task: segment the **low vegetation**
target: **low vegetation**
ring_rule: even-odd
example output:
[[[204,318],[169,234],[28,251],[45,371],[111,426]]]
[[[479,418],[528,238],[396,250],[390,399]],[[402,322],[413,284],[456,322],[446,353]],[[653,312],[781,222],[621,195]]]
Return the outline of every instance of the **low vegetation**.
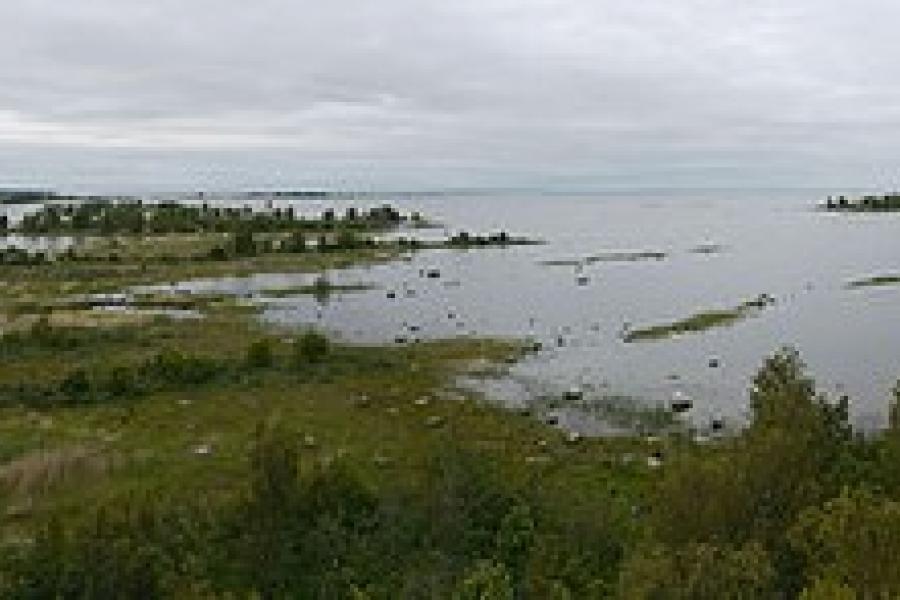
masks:
[[[656,449],[631,439],[568,441],[537,423],[475,403],[413,403],[423,393],[432,395],[450,356],[467,357],[475,347],[367,349],[372,369],[341,367],[356,350],[335,347],[311,331],[286,348],[283,339],[260,336],[230,366],[249,377],[191,393],[191,404],[171,407],[184,389],[71,409],[43,408],[44,430],[58,436],[76,425],[98,427],[115,414],[121,431],[134,432],[93,446],[57,438],[57,450],[35,455],[25,439],[0,472],[7,506],[0,569],[0,592],[7,598],[107,597],[610,598],[743,598],[894,597],[900,590],[894,559],[900,550],[900,445],[896,419],[881,436],[862,438],[849,427],[847,403],[818,396],[796,353],[785,349],[765,362],[755,381],[747,430],[707,447],[678,438],[656,442]],[[655,470],[620,459],[635,453],[658,457],[662,465]],[[420,367],[411,381],[401,375],[412,361]],[[7,407],[2,423],[17,414]]]
[[[856,289],[873,287],[892,286],[900,284],[900,275],[879,275],[875,276],[859,279],[847,283],[845,287],[849,289]]]
[[[696,333],[715,328],[729,326],[748,318],[774,303],[774,298],[766,294],[762,294],[756,298],[744,302],[734,308],[704,311],[675,322],[633,329],[626,332],[623,337],[624,342],[655,341],[689,333]]]

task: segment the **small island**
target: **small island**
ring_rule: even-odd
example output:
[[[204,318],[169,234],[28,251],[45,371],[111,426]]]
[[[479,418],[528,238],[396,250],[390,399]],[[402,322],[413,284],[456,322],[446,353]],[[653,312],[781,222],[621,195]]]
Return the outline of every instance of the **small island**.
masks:
[[[856,198],[851,198],[845,195],[833,196],[828,196],[825,203],[822,207],[829,212],[889,212],[900,211],[900,192],[891,192],[891,193],[880,195],[866,195]]]

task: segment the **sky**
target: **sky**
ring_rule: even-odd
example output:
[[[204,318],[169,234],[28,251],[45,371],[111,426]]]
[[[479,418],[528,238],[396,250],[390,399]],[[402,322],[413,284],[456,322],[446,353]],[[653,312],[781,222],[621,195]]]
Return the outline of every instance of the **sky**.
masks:
[[[0,185],[230,187],[285,187],[440,188],[494,186],[813,186],[900,186],[900,11],[900,4],[884,0],[631,0],[2,0],[0,12]]]

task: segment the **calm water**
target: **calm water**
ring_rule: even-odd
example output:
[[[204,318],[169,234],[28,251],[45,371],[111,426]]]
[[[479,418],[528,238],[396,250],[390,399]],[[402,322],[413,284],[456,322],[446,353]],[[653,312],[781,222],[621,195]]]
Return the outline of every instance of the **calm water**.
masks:
[[[874,274],[900,272],[900,215],[830,215],[811,209],[823,196],[804,192],[697,192],[572,195],[497,194],[391,199],[394,204],[420,211],[446,225],[449,233],[463,229],[483,233],[500,229],[545,240],[547,245],[466,251],[431,251],[415,254],[410,261],[328,273],[332,283],[374,283],[373,290],[339,295],[322,304],[310,297],[266,298],[261,290],[310,282],[307,276],[268,274],[247,278],[185,283],[178,287],[255,295],[265,306],[263,320],[288,325],[318,324],[352,341],[393,343],[397,336],[422,339],[461,335],[534,337],[547,349],[514,367],[508,384],[496,389],[514,403],[534,395],[556,395],[576,385],[593,394],[628,395],[650,405],[668,402],[676,391],[693,396],[697,421],[716,416],[739,418],[744,414],[750,380],[766,356],[785,344],[798,348],[823,390],[850,394],[856,421],[868,425],[884,419],[891,388],[900,374],[900,286],[854,290],[843,289],[847,281]],[[678,320],[701,310],[732,307],[763,292],[772,295],[777,303],[757,316],[729,327],[659,341],[625,344],[620,337],[624,325],[641,326]],[[573,266],[547,266],[543,261],[585,258],[605,251],[666,251],[667,259],[635,262],[598,262],[585,266],[579,274]],[[300,201],[296,203],[311,213],[326,205],[372,204],[368,201]],[[691,253],[699,245],[722,245],[718,254]],[[440,279],[422,277],[422,269],[440,269]],[[711,357],[720,360],[719,368],[709,367]],[[579,285],[578,274],[588,277],[587,285]]]

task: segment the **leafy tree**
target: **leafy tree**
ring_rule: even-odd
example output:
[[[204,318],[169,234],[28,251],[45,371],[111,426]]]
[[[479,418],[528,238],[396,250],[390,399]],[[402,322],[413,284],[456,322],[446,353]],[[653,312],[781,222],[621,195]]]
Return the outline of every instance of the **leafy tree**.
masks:
[[[818,508],[806,509],[790,532],[790,539],[807,563],[809,577],[815,580],[830,580],[844,584],[864,598],[897,597],[900,593],[900,571],[897,567],[897,558],[900,554],[900,502],[878,497],[866,490],[844,490],[841,495]]]
[[[740,547],[718,546],[706,544],[690,544],[675,548],[661,546],[650,548],[633,556],[625,565],[620,579],[619,596],[624,599],[685,600],[717,600],[725,598],[764,599],[775,597],[775,573],[770,558],[760,544],[752,543]]]
[[[502,564],[485,560],[477,562],[463,579],[453,594],[453,600],[513,600],[514,596],[512,582],[509,574]]]

